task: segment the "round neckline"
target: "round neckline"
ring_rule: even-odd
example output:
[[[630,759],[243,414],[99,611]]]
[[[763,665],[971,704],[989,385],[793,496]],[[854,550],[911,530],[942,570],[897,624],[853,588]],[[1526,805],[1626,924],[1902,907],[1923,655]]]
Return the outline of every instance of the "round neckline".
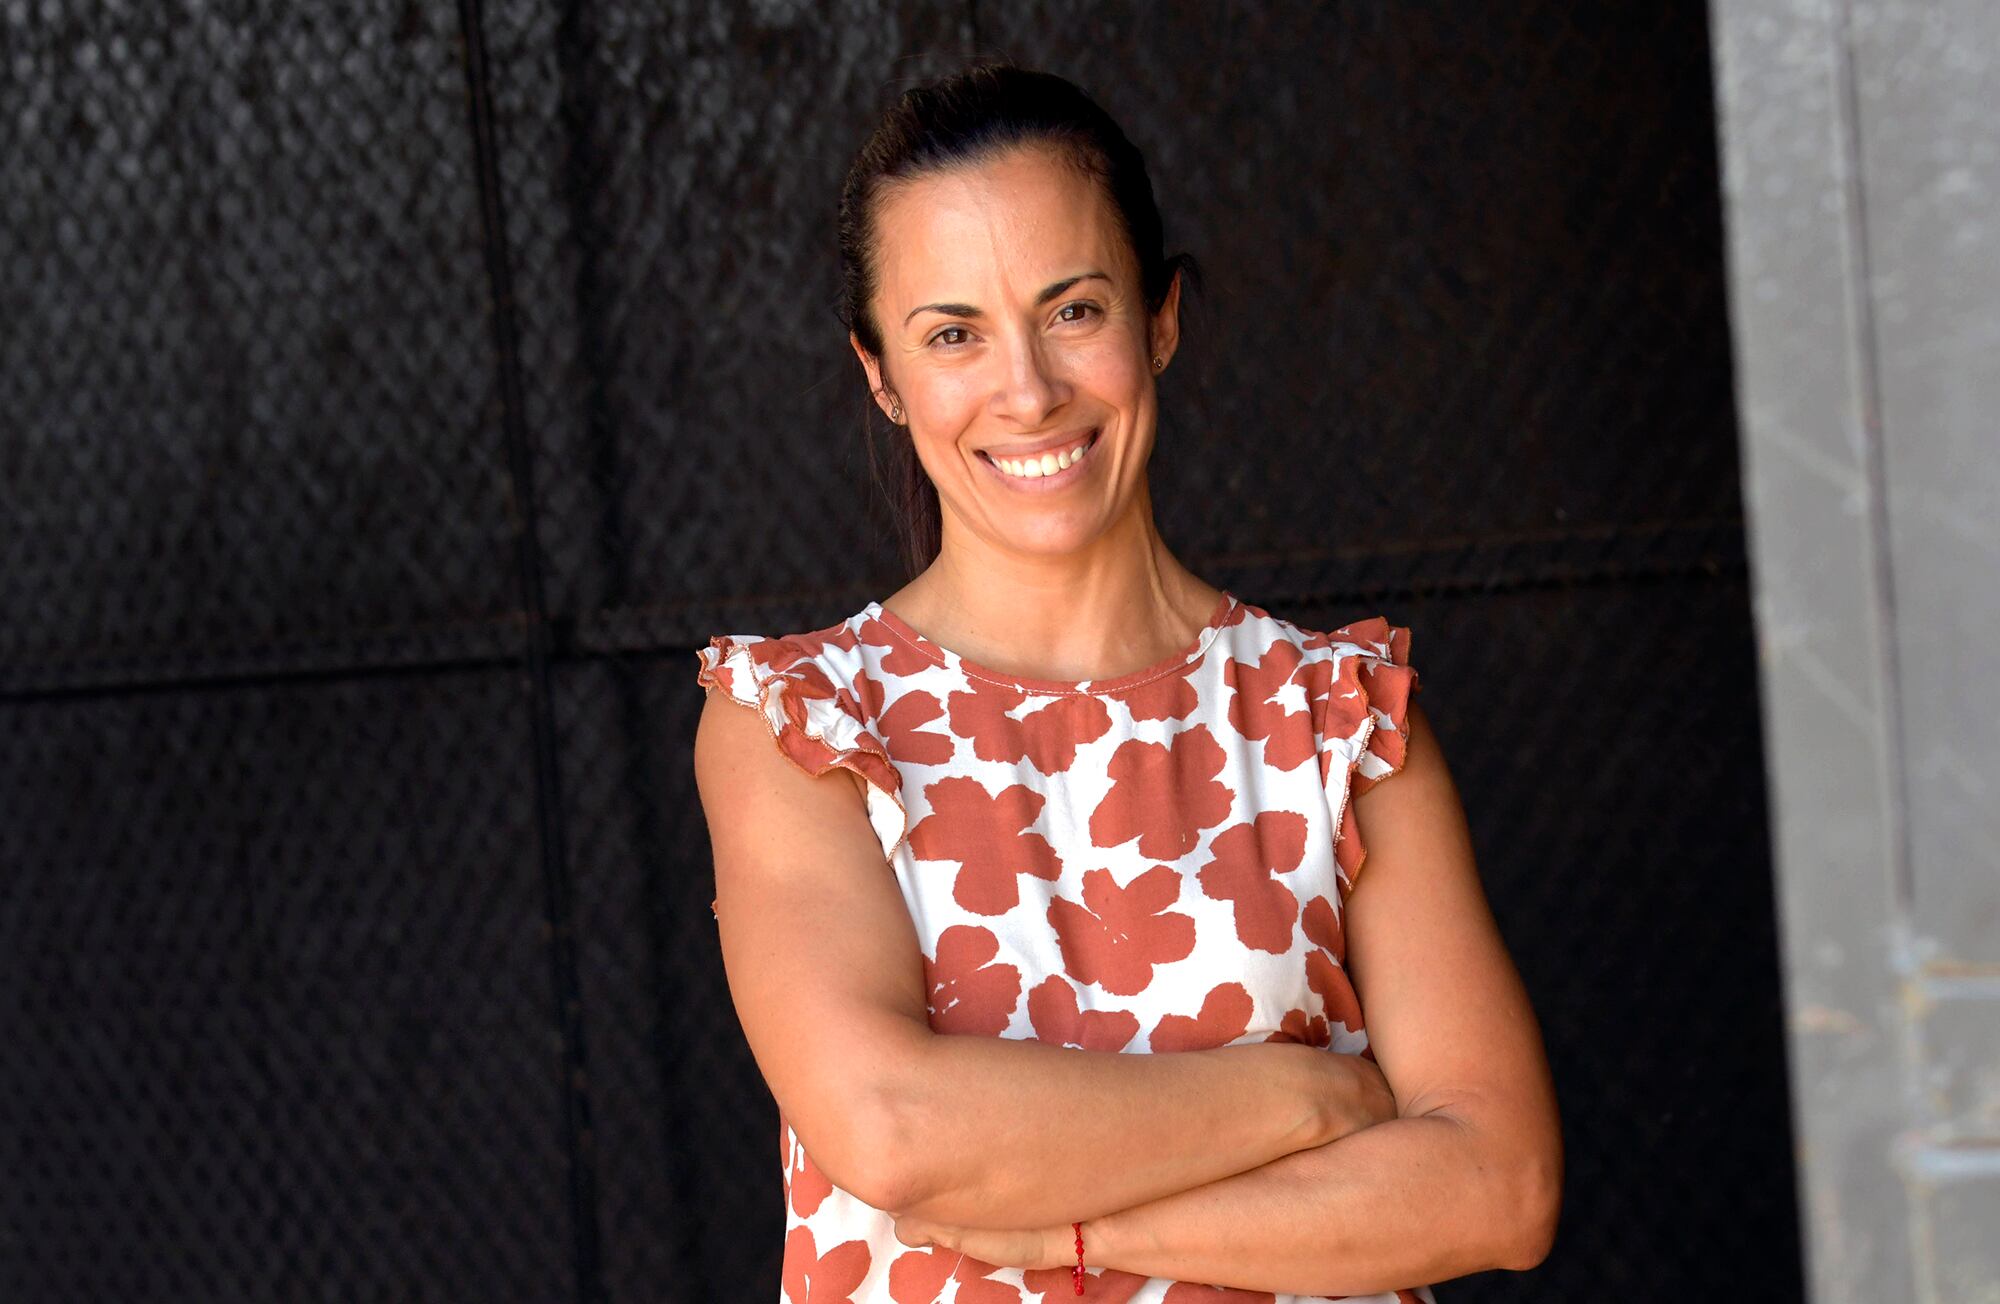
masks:
[[[1203,657],[1218,633],[1227,625],[1239,601],[1225,589],[1193,640],[1181,650],[1147,667],[1104,680],[1063,681],[1008,674],[969,659],[931,640],[878,601],[870,601],[865,613],[882,623],[895,637],[938,665],[958,668],[970,678],[1030,693],[1041,694],[1114,695],[1174,672]]]

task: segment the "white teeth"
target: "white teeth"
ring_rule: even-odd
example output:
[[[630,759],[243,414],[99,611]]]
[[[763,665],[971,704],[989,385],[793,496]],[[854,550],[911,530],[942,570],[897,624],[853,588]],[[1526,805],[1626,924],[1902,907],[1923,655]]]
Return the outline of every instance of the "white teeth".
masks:
[[[1024,478],[1039,478],[1056,474],[1079,461],[1090,445],[1092,435],[1071,449],[1045,453],[1038,457],[1015,459],[989,459],[1006,474]]]

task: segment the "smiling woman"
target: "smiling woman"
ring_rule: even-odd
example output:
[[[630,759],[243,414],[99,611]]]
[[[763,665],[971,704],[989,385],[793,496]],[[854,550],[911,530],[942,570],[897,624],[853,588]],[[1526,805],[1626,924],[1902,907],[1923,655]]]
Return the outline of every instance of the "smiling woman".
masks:
[[[1231,1289],[1242,1300],[1432,1301],[1429,1283],[1489,1268],[1530,1268],[1549,1252],[1563,1162],[1552,1086],[1534,1017],[1483,896],[1455,787],[1416,698],[1409,631],[1376,614],[1329,631],[1307,630],[1202,580],[1171,555],[1155,527],[1147,475],[1158,423],[1157,379],[1176,353],[1185,255],[1167,259],[1145,165],[1124,134],[1083,91],[1052,75],[988,64],[904,93],[853,162],[840,205],[846,323],[874,408],[887,417],[913,579],[835,625],[801,634],[717,634],[698,659],[708,698],[696,739],[696,774],[715,852],[717,917],[732,1001],[780,1112],[786,1216],[782,1290],[791,1301],[1026,1301],[1063,1293],[1163,1304]]]
[[[1012,461],[1020,475],[985,483],[1045,493],[1054,488],[1020,482],[1066,469],[1045,457],[1110,429],[1096,484],[1076,485],[1091,502],[1040,502],[1059,521],[984,509],[970,497],[951,504],[988,536],[1006,529],[1028,532],[1035,550],[1062,551],[1140,494],[1155,421],[1155,378],[1167,368],[1178,345],[1182,283],[1199,286],[1200,267],[1189,253],[1164,254],[1162,222],[1143,157],[1113,121],[1078,88],[1051,75],[1000,67],[979,67],[908,92],[877,127],[850,168],[839,206],[843,314],[876,404],[907,436],[880,441],[872,421],[867,429],[875,464],[901,511],[904,555],[914,574],[938,557],[953,474],[944,462],[956,453],[966,473]]]
[[[963,559],[990,574],[996,567],[1034,585],[1090,572],[1127,580],[1131,561],[1144,558],[1162,572],[1176,571],[1153,529],[1146,473],[1157,423],[1157,376],[1178,344],[1179,277],[1173,276],[1156,300],[1147,298],[1142,262],[1096,171],[1060,147],[1030,141],[995,145],[983,162],[903,175],[875,192],[856,290],[869,292],[868,306],[850,317],[850,339],[880,408],[907,428],[909,452],[953,533],[951,566]],[[878,336],[874,320],[900,323]],[[919,593],[909,592],[903,605],[920,605]]]

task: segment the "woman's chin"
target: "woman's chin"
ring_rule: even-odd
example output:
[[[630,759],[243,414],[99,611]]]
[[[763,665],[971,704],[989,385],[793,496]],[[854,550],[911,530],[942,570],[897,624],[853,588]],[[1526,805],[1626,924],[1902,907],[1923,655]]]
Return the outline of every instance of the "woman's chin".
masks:
[[[1101,523],[1094,515],[1088,516],[1078,513],[1049,513],[1049,519],[1033,522],[1017,520],[1004,524],[1002,534],[1010,549],[1024,555],[1057,556],[1081,553],[1095,543],[1103,533]]]

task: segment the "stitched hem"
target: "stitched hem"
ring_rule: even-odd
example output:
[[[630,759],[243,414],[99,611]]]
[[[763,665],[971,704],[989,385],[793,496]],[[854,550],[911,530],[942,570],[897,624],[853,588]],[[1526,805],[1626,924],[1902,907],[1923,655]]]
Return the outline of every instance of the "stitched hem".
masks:
[[[1225,589],[1194,644],[1167,663],[1097,680],[1055,681],[1023,676],[1010,677],[987,669],[925,638],[912,639],[899,624],[906,624],[876,601],[869,604],[870,615],[899,643],[938,666],[956,670],[969,679],[1032,696],[1115,698],[1164,678],[1188,672],[1189,667],[1202,661],[1221,632],[1236,621],[1243,603]]]

